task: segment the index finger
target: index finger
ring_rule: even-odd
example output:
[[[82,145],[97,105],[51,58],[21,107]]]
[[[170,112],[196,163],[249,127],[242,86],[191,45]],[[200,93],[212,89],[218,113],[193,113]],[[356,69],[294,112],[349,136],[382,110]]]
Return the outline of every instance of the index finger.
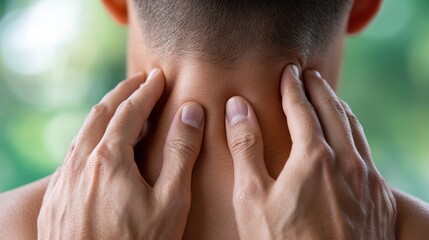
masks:
[[[307,98],[304,90],[302,81],[299,78],[299,71],[297,66],[291,64],[284,69],[281,82],[282,104],[283,110],[286,116],[288,126],[293,144],[306,145],[311,141],[316,139],[320,141],[323,137],[323,132],[315,110]]]
[[[120,144],[124,146],[134,147],[141,132],[144,124],[155,105],[162,95],[165,84],[163,75],[159,69],[154,69],[149,75],[147,80],[127,99],[121,103],[111,121],[101,142],[108,143]]]

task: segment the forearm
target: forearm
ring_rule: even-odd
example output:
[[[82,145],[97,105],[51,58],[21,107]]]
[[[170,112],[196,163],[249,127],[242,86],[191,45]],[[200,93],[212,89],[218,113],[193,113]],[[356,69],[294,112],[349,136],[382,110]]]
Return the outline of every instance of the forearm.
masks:
[[[426,239],[429,235],[429,204],[422,201],[398,190],[394,188],[393,192],[396,200],[398,213],[396,226],[397,238],[399,240],[418,239]]]
[[[37,219],[38,215],[45,191],[47,187],[50,176],[16,189],[0,194],[0,236],[5,239],[37,239]]]

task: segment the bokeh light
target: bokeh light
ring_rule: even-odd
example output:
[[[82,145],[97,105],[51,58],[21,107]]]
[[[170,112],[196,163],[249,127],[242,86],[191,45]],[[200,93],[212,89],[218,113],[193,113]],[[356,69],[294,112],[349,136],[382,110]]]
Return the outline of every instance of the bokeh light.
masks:
[[[105,93],[124,77],[125,61],[125,30],[112,23],[98,1],[68,0],[39,0],[35,1],[16,0],[12,1],[0,1],[0,25],[0,192],[38,179],[51,173],[61,162],[72,139],[80,127],[87,112]]]
[[[2,52],[5,63],[9,68],[19,74],[26,75],[36,75],[51,70],[56,64],[62,48],[75,39],[78,32],[78,23],[80,13],[79,9],[81,2],[70,0],[55,1],[57,0],[40,0],[33,3],[27,8],[10,12],[3,20],[2,26],[1,39]]]

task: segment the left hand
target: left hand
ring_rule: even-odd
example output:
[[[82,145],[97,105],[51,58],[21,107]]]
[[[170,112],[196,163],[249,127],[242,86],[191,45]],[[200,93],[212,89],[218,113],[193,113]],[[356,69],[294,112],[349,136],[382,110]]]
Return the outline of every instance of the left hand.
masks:
[[[361,126],[346,104],[342,104],[327,82],[316,71],[306,71],[303,82],[299,78],[298,68],[289,66],[284,71],[282,79],[282,102],[292,140],[292,150],[280,175],[276,180],[269,176],[264,161],[263,141],[255,113],[249,102],[240,97],[231,98],[227,104],[226,125],[227,137],[234,164],[234,180],[233,203],[240,239],[394,239],[394,229],[396,218],[396,203],[390,188],[385,182],[372,161],[369,148]]]

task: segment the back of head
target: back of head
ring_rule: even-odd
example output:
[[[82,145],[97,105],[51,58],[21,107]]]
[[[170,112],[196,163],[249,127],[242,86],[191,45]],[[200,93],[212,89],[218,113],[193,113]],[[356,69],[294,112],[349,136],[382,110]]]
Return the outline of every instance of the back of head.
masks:
[[[146,40],[150,47],[158,54],[162,56],[175,55],[181,57],[191,56],[207,61],[213,61],[219,64],[230,64],[242,60],[246,57],[251,56],[261,60],[278,58],[288,54],[298,54],[304,57],[323,51],[332,40],[339,30],[348,10],[351,6],[352,0],[214,0],[134,0]]]

